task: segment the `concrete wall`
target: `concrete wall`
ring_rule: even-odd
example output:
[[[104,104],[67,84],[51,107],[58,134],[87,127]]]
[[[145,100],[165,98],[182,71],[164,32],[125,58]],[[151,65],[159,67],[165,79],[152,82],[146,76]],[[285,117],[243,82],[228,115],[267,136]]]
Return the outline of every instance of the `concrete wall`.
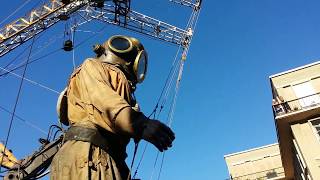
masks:
[[[276,114],[275,121],[280,148],[283,166],[286,174],[286,178],[290,179],[294,179],[293,151],[292,150],[294,146],[292,133],[293,129],[298,138],[297,143],[308,142],[307,137],[310,138],[313,131],[301,125],[307,122],[310,118],[319,117],[320,113],[319,94],[308,98],[301,98],[316,93],[320,93],[320,60],[318,62],[294,69],[274,75],[270,77],[273,96],[274,99],[281,96],[283,97],[285,101],[293,101],[281,104],[284,107],[288,105],[290,110]],[[309,156],[308,152],[314,149],[307,150],[307,145],[304,145],[304,149],[301,153],[305,156]],[[306,136],[302,136],[301,134],[310,134]],[[314,146],[309,146],[309,148],[314,148]],[[319,177],[315,179],[320,179]]]
[[[248,179],[252,180],[257,179],[265,179],[269,178],[282,179],[284,178],[284,171],[282,166],[280,154],[278,144],[274,144],[272,145],[266,146],[253,149],[233,154],[227,155],[225,157],[229,171],[229,172],[233,179],[237,180],[240,179]]]
[[[315,132],[311,123],[309,122],[305,122],[307,123],[302,123],[291,125],[292,132],[298,147],[302,155],[301,159],[303,159],[309,171],[312,178],[312,179],[316,180],[320,179],[320,142],[318,136]]]

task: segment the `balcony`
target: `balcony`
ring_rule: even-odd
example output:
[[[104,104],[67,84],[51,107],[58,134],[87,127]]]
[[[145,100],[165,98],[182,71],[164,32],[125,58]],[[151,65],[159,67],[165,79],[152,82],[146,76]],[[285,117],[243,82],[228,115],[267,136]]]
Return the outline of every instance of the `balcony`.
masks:
[[[291,114],[297,114],[297,113],[306,111],[318,108],[320,107],[320,92],[317,92],[317,93],[306,96],[300,98],[294,99],[288,101],[276,102],[274,101],[272,106],[273,110],[274,117],[277,119],[287,116]]]

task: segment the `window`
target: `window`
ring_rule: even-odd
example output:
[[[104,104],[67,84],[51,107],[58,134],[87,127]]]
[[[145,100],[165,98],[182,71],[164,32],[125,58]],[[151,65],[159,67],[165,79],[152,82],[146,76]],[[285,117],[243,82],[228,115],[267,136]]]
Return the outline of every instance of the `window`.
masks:
[[[311,122],[312,126],[313,126],[315,131],[318,135],[318,139],[320,139],[320,117],[319,119],[313,120]]]
[[[305,162],[301,158],[301,153],[295,139],[293,139],[294,146],[293,148],[294,154],[293,158],[294,172],[294,176],[296,180],[309,180],[308,176],[307,178],[306,176],[307,172],[305,171],[307,170]]]
[[[306,82],[292,86],[293,89],[297,97],[298,99],[299,97],[299,102],[302,108],[318,104],[320,103],[320,99],[319,95],[316,95],[316,93],[310,82]]]

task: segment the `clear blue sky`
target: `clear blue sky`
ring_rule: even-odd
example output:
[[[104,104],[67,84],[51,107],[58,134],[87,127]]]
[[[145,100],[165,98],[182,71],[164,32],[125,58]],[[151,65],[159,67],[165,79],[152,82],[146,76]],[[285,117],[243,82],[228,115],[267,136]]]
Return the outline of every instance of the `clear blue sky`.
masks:
[[[313,62],[320,58],[320,35],[319,10],[320,2],[316,0],[303,1],[299,0],[204,0],[201,14],[186,64],[173,125],[176,136],[173,148],[166,153],[161,179],[168,180],[178,179],[189,180],[199,179],[203,180],[224,179],[229,177],[223,155],[277,142],[271,107],[271,90],[268,77],[273,74]],[[149,115],[159,95],[177,48],[122,29],[108,26],[106,31],[76,49],[76,63],[80,64],[85,58],[93,56],[91,46],[97,42],[102,42],[110,36],[116,34],[124,34],[134,36],[140,39],[148,50],[150,62],[148,76],[144,84],[138,87],[137,96],[143,111]],[[57,95],[25,81],[16,114],[47,131],[50,124],[58,122],[55,110]],[[72,70],[72,54],[61,51],[38,62],[28,66],[26,77],[58,91],[62,90],[66,84],[67,79]],[[172,4],[165,0],[155,0],[151,1],[132,1],[133,8],[138,11],[184,28],[189,13],[186,9]],[[15,118],[8,145],[19,159],[38,149],[37,139],[46,135]],[[20,79],[13,76],[0,77],[0,106],[12,110],[17,92]],[[43,55],[62,46],[63,39],[59,38],[46,49],[42,48],[43,44],[54,37],[61,37],[65,24],[60,23],[47,31],[35,45],[35,51],[42,50],[36,57]],[[141,179],[150,179],[156,154],[155,148],[149,146],[147,153],[138,174]],[[2,1],[0,20],[4,19],[25,1],[21,0]],[[0,139],[4,140],[9,125],[10,115],[0,110],[0,118],[1,122]],[[25,46],[14,51],[0,59],[0,66],[3,67],[22,50]],[[80,28],[84,30],[96,31],[103,26],[97,22]],[[16,18],[26,13],[36,3],[32,2],[12,17]],[[91,34],[78,32],[75,41],[79,42]],[[132,144],[128,149],[129,157],[128,162],[131,162]],[[142,152],[143,142],[138,153],[138,161]],[[20,58],[15,65],[25,60]],[[158,174],[158,165],[154,177]],[[22,74],[21,69],[15,73]]]

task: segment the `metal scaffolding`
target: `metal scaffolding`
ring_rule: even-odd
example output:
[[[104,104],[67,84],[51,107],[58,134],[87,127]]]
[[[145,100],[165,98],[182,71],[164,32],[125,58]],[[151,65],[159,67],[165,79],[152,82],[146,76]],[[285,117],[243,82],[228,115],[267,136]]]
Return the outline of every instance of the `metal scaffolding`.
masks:
[[[51,0],[40,7],[33,10],[26,16],[18,19],[11,23],[0,29],[0,58],[6,54],[38,34],[44,31],[52,26],[62,20],[67,20],[71,14],[80,16],[82,21],[77,23],[75,26],[79,26],[92,20],[98,20],[107,23],[125,28],[154,38],[185,47],[189,47],[190,40],[193,34],[192,22],[191,26],[185,29],[180,28],[132,10],[131,9],[131,0],[125,0],[110,1],[100,0],[75,0],[71,1],[63,0]],[[172,2],[193,8],[193,12],[199,12],[201,1],[199,0],[171,0]]]

